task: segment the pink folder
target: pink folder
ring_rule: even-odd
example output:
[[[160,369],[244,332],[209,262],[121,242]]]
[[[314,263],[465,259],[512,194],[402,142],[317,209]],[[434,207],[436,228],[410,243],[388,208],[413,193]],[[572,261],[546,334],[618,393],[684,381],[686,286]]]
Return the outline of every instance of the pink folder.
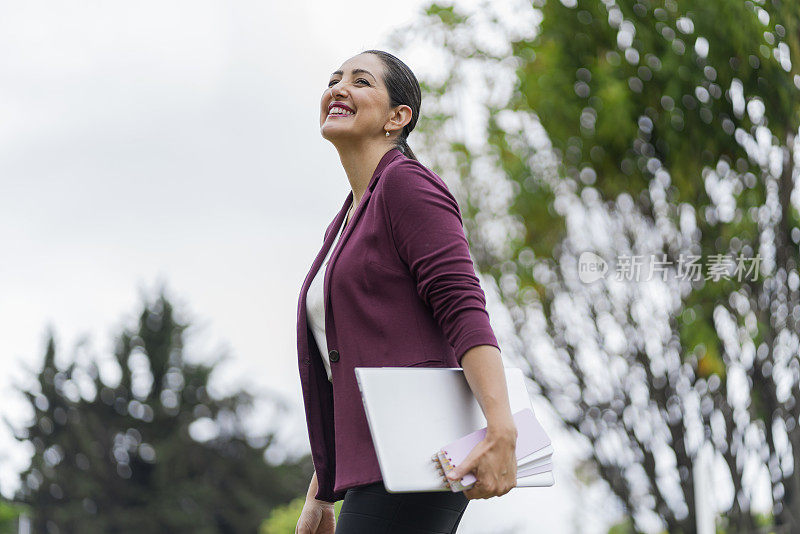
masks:
[[[517,430],[516,455],[518,462],[517,478],[525,476],[552,470],[552,463],[541,461],[550,455],[530,459],[525,458],[551,445],[551,441],[529,407],[512,414]],[[483,427],[447,445],[439,450],[436,455],[445,473],[449,472],[462,462],[473,448],[484,439],[487,429]],[[451,491],[455,492],[470,489],[476,481],[476,477],[470,472],[463,476],[460,481],[449,481]],[[532,467],[527,467],[532,463],[539,464]]]

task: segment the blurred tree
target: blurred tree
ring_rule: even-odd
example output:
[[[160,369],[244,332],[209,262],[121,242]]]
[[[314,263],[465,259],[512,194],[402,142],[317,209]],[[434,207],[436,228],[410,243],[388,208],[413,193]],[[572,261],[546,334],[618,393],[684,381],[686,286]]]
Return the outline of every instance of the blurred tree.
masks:
[[[17,534],[18,530],[18,523],[20,515],[26,512],[26,508],[18,504],[11,503],[0,496],[0,534]]]
[[[633,534],[635,531],[632,524],[630,519],[628,518],[612,526],[609,529],[607,534]]]
[[[245,430],[242,418],[252,406],[253,395],[243,390],[222,398],[212,398],[207,388],[214,366],[187,362],[183,354],[185,324],[180,324],[163,291],[154,303],[143,307],[136,331],[122,331],[114,353],[121,377],[116,386],[101,379],[96,362],[84,368],[73,362],[64,370],[55,364],[56,348],[51,332],[42,368],[37,377],[37,389],[22,392],[30,402],[35,418],[24,431],[13,430],[17,439],[31,443],[35,451],[29,468],[22,473],[22,487],[14,499],[31,505],[33,532],[129,533],[156,532],[231,533],[254,532],[271,509],[305,493],[314,468],[308,456],[276,466],[265,462],[265,452],[273,445],[274,433],[255,438]]]
[[[799,212],[796,157],[800,107],[800,11],[797,2],[704,0],[538,0],[531,2],[484,3],[471,14],[433,3],[412,26],[398,30],[390,44],[415,51],[430,42],[442,68],[423,83],[424,107],[411,146],[449,181],[459,198],[476,265],[495,282],[515,327],[516,343],[506,351],[520,355],[543,396],[586,446],[588,460],[633,520],[635,531],[665,528],[670,532],[696,532],[696,500],[723,497],[695,493],[695,461],[701,448],[709,445],[728,467],[732,491],[726,532],[754,532],[760,518],[751,505],[756,485],[754,462],[770,475],[776,532],[800,532],[800,416],[800,278],[798,274]],[[590,260],[613,271],[590,284],[582,281],[578,271]],[[644,259],[639,275],[625,259]]]

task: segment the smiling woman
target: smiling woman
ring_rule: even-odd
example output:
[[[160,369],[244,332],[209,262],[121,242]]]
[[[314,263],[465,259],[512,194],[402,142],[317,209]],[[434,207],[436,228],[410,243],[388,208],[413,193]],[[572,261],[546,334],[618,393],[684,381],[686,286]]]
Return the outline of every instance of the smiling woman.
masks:
[[[334,130],[326,130],[328,118],[354,117],[362,106],[358,100],[366,96],[374,99],[366,98],[363,104],[369,106],[377,95],[388,97],[388,108],[404,106],[408,109],[403,112],[403,117],[408,113],[408,121],[398,129],[396,124],[391,128],[384,128],[384,136],[391,138],[392,142],[403,154],[412,159],[417,159],[407,142],[407,138],[416,125],[421,106],[421,93],[417,79],[413,73],[403,62],[393,55],[379,50],[369,50],[351,59],[358,58],[361,64],[351,67],[347,74],[344,66],[333,72],[328,83],[329,99],[323,94],[323,105],[329,100],[324,108],[321,124],[321,132],[324,138],[333,141],[333,135],[341,139],[341,132]],[[351,131],[360,131],[364,134],[375,133],[374,124],[372,129],[361,129],[366,120],[352,126]],[[354,88],[348,92],[347,85]],[[351,97],[349,104],[346,97]]]
[[[470,499],[497,496],[507,493],[516,484],[515,429],[511,415],[499,346],[491,328],[484,295],[473,266],[458,204],[442,178],[419,162],[406,141],[420,116],[421,92],[416,77],[402,61],[385,51],[369,50],[349,59],[332,73],[320,101],[320,133],[336,148],[352,189],[324,234],[323,244],[301,288],[297,315],[298,363],[315,472],[297,526],[297,534],[337,534],[398,532],[455,532]],[[441,492],[389,493],[385,488],[353,369],[380,366],[462,367],[488,422],[486,437],[462,465],[478,479],[473,489],[451,493],[443,476]],[[337,526],[332,504],[343,498]]]

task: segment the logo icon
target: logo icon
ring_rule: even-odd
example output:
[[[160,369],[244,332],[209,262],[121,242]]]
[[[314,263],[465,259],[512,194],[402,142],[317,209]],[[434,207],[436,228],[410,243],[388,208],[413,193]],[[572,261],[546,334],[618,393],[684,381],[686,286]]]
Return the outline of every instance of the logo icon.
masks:
[[[606,261],[602,258],[593,252],[586,251],[580,254],[578,265],[578,276],[581,282],[588,284],[605,277],[609,269]]]

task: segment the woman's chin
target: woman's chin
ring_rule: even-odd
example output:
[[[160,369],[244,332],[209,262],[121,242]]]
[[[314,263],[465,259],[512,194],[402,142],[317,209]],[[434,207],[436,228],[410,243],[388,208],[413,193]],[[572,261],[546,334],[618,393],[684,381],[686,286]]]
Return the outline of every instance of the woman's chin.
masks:
[[[347,139],[352,137],[348,129],[340,128],[335,125],[324,123],[320,129],[320,132],[323,138],[328,140],[334,142]]]

